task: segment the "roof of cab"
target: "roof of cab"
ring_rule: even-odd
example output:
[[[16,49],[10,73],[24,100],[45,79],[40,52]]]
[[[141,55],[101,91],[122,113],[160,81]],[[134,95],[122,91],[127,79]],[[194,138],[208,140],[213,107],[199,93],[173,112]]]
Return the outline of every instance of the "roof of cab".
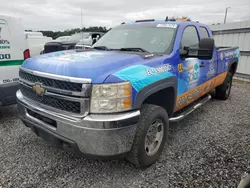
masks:
[[[123,26],[134,25],[150,24],[171,24],[184,25],[188,25],[192,23],[192,25],[203,26],[207,26],[204,24],[202,24],[198,22],[190,21],[173,21],[157,20],[141,20],[139,21],[135,21],[126,23],[124,22],[120,25],[118,26],[125,25]]]

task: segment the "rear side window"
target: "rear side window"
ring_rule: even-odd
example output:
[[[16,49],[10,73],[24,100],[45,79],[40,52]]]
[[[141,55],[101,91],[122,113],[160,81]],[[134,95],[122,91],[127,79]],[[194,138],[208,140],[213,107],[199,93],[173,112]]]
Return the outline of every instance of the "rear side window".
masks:
[[[180,48],[187,47],[198,47],[199,41],[198,34],[196,28],[193,26],[189,26],[185,28],[183,33],[181,43]]]
[[[207,29],[204,27],[200,27],[200,36],[201,40],[203,38],[209,38],[209,35]]]

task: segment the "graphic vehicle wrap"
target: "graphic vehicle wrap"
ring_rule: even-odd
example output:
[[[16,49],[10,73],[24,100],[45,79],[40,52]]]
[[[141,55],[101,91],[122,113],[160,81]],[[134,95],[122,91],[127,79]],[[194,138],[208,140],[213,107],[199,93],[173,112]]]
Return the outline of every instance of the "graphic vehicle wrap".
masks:
[[[232,47],[215,47],[210,29],[205,25],[196,22],[186,21],[169,21],[167,17],[164,21],[146,20],[140,20],[130,23],[124,23],[108,32],[89,49],[54,52],[25,60],[20,71],[20,89],[17,93],[18,109],[19,115],[25,125],[34,130],[39,137],[45,134],[44,139],[61,147],[62,148],[97,157],[123,156],[138,167],[147,167],[154,163],[161,155],[168,133],[169,122],[179,122],[189,114],[210,100],[212,96],[207,93],[216,87],[215,95],[218,99],[225,100],[230,96],[233,76],[237,69],[239,57],[239,49]],[[208,31],[206,36],[200,27]]]
[[[213,89],[224,81],[231,63],[238,62],[239,54],[239,49],[237,48],[224,49],[217,52],[216,48],[214,48],[214,54],[212,60],[200,60],[196,58],[192,58],[180,59],[179,50],[180,42],[183,30],[190,23],[182,23],[174,22],[174,25],[165,24],[163,21],[159,21],[157,27],[164,25],[164,27],[173,27],[177,29],[176,38],[174,42],[174,46],[171,54],[167,55],[158,56],[151,58],[144,58],[139,55],[131,53],[126,53],[118,51],[90,50],[85,52],[67,51],[57,52],[43,55],[26,60],[22,66],[24,68],[47,73],[65,76],[84,78],[90,78],[93,84],[108,83],[113,83],[125,81],[129,81],[131,83],[133,91],[133,103],[135,103],[137,94],[144,88],[156,82],[167,78],[174,77],[177,79],[177,97],[175,110],[179,110],[191,103],[201,96]]]

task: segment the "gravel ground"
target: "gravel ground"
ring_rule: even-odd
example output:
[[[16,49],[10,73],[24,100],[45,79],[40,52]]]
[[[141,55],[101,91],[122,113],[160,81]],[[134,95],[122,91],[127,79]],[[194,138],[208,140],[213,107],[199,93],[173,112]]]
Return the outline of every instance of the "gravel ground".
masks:
[[[171,129],[169,141],[160,160],[147,170],[142,171],[135,169],[132,165],[125,161],[100,161],[76,157],[71,154],[55,148],[34,135],[29,129],[23,126],[17,116],[16,106],[0,108],[0,188],[13,187],[82,187],[151,187],[236,187],[244,170],[246,169],[250,158],[250,117],[250,84],[234,83],[231,98],[226,101],[222,101],[212,100],[178,124],[171,124]]]

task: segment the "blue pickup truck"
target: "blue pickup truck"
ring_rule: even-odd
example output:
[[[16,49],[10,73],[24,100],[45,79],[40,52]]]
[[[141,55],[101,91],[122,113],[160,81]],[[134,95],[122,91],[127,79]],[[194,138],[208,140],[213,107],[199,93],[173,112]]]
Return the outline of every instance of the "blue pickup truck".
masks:
[[[189,21],[171,21],[167,19],[162,21],[148,20],[140,20],[130,23],[123,23],[108,32],[88,50],[73,50],[50,53],[28,59],[22,64],[19,74],[20,80],[20,89],[17,93],[18,107],[20,117],[25,125],[30,128],[39,136],[58,146],[71,151],[92,156],[104,157],[123,156],[138,167],[143,168],[150,166],[160,157],[168,136],[169,122],[179,121],[203,104],[211,98],[210,92],[215,90],[214,96],[219,99],[226,100],[230,95],[232,80],[237,68],[240,53],[238,47],[216,47],[209,27],[200,23]]]

